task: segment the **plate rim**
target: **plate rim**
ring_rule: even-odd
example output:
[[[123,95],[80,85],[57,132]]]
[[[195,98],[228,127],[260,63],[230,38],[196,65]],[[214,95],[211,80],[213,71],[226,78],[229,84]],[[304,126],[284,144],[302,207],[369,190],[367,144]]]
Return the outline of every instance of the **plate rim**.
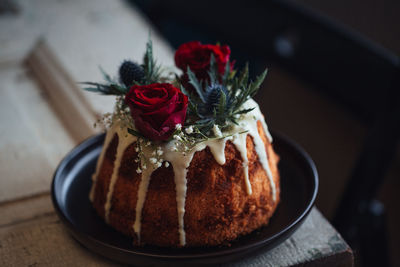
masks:
[[[104,140],[105,133],[97,134],[86,139],[73,148],[70,152],[66,154],[57,167],[54,173],[51,185],[51,197],[53,205],[58,216],[65,225],[74,238],[81,244],[97,254],[100,253],[91,246],[100,246],[104,249],[112,249],[113,254],[127,253],[132,257],[144,257],[148,259],[175,260],[188,260],[205,259],[217,257],[225,257],[236,253],[239,254],[251,248],[257,251],[270,245],[271,241],[277,239],[282,236],[286,235],[290,236],[304,221],[314,206],[318,191],[319,183],[319,178],[316,166],[309,154],[298,144],[290,138],[278,131],[271,131],[273,138],[279,139],[287,144],[299,154],[306,163],[313,176],[313,186],[312,195],[305,209],[290,223],[281,230],[264,239],[234,248],[230,248],[227,250],[211,252],[207,252],[196,254],[191,253],[175,254],[171,255],[143,252],[132,249],[125,249],[102,241],[85,232],[79,230],[75,225],[68,217],[60,206],[59,200],[57,196],[56,183],[60,176],[68,165],[76,161],[76,156],[91,147]],[[283,238],[280,242],[276,242],[271,248],[277,246],[288,238]],[[84,241],[88,241],[92,244],[88,244]],[[111,258],[106,255],[100,254],[109,258]],[[112,258],[111,259],[119,261],[118,259]]]

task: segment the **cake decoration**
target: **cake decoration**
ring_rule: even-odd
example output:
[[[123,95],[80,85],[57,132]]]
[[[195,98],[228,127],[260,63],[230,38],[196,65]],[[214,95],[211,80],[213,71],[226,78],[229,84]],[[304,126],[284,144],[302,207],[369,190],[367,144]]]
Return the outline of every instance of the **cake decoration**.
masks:
[[[267,69],[253,81],[250,80],[248,65],[239,72],[234,69],[234,64],[230,60],[231,49],[226,45],[206,45],[197,41],[182,44],[175,53],[175,65],[183,71],[181,75],[167,73],[154,61],[151,39],[147,43],[142,65],[126,59],[119,68],[119,77],[114,79],[103,71],[105,83],[84,82],[84,89],[106,95],[116,95],[115,112],[107,114],[99,121],[107,130],[103,149],[99,157],[95,172],[92,177],[93,181],[90,198],[99,214],[111,225],[135,238],[137,244],[152,244],[164,246],[187,246],[186,233],[187,229],[193,228],[197,223],[186,225],[187,218],[191,215],[186,214],[188,193],[188,171],[192,178],[192,162],[198,153],[210,153],[217,164],[214,170],[210,170],[215,181],[225,179],[230,183],[239,175],[245,187],[245,194],[239,194],[244,201],[240,206],[240,213],[263,218],[255,223],[249,222],[250,218],[243,218],[239,225],[232,223],[221,233],[203,240],[198,240],[189,233],[190,245],[214,245],[233,239],[267,223],[277,205],[279,193],[279,174],[276,167],[278,159],[271,146],[272,139],[259,107],[253,99],[267,74]],[[172,177],[162,177],[173,179],[176,204],[177,227],[179,242],[163,239],[151,241],[154,237],[142,238],[143,221],[150,184],[158,172],[171,171]],[[120,194],[117,184],[123,178],[132,179],[130,186],[135,183],[134,200],[129,196],[122,196],[127,200],[132,200],[124,218],[112,219],[117,205],[128,205],[128,203],[116,203]],[[221,173],[230,173],[229,164],[240,167],[242,171],[231,177],[222,177]],[[234,162],[227,162],[227,149],[238,152],[237,158],[233,158]],[[131,223],[131,227],[121,229],[118,220]],[[257,194],[253,195],[252,181],[260,180],[256,186]],[[246,211],[246,205],[256,205],[256,210]],[[126,157],[131,148],[134,156],[127,161]],[[226,223],[220,214],[216,214],[221,220],[215,224]],[[134,169],[127,175],[120,174],[127,169]],[[200,222],[205,218],[198,218],[200,227],[207,227]],[[175,215],[168,216],[165,220],[170,221]],[[110,167],[104,167],[110,158]],[[161,212],[164,208],[154,204]],[[156,228],[148,231],[158,232]],[[228,228],[234,232],[228,234]]]

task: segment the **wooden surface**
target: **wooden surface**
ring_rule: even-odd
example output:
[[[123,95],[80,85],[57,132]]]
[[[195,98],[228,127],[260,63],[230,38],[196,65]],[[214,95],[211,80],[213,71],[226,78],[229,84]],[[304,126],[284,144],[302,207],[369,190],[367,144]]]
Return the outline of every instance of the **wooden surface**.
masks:
[[[56,215],[50,200],[49,190],[53,172],[63,156],[87,135],[97,131],[90,128],[90,121],[96,114],[111,111],[114,99],[85,92],[71,93],[76,87],[75,81],[101,81],[102,77],[97,67],[100,65],[111,74],[125,58],[141,59],[151,26],[142,15],[122,1],[93,1],[73,0],[67,1],[33,0],[13,2],[12,12],[0,14],[0,201],[0,266],[110,266],[115,263],[96,255],[77,243],[69,234]],[[340,236],[314,207],[308,219],[291,238],[268,253],[230,264],[230,266],[287,266],[299,264],[348,266],[352,264],[352,252]],[[151,32],[158,61],[173,68],[173,52],[156,31]],[[42,39],[56,57],[49,56],[45,48],[35,45]],[[85,130],[82,134],[73,129],[75,119]],[[66,116],[66,108],[79,110]],[[80,113],[89,114],[89,118],[80,117]]]
[[[25,60],[27,66],[32,73],[47,96],[55,113],[62,123],[72,139],[79,142],[95,134],[96,132],[92,123],[101,118],[101,114],[97,114],[84,96],[84,92],[72,79],[65,71],[63,67],[51,50],[49,49],[44,41],[39,41],[33,48]]]
[[[0,209],[8,219],[1,219],[0,224],[0,266],[6,266],[10,265],[21,266],[49,265],[66,266],[76,265],[81,266],[111,266],[112,262],[85,249],[76,242],[54,213],[49,195],[43,195],[36,198],[18,202],[2,204]],[[221,265],[226,266],[289,266],[306,263],[318,266],[352,266],[352,252],[340,236],[321,215],[315,207],[302,226],[286,241],[269,252],[235,262]]]

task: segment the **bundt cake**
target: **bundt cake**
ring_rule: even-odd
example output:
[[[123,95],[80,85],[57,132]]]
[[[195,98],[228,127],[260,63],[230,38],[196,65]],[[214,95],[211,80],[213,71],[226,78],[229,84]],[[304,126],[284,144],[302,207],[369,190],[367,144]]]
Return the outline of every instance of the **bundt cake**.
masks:
[[[252,98],[264,78],[265,74],[254,82],[248,82],[247,68],[236,78],[229,61],[223,61],[217,52],[231,53],[225,46],[202,47],[201,43],[189,44],[189,50],[197,48],[209,51],[206,57],[209,78],[200,79],[196,72],[190,71],[190,62],[185,65],[179,57],[179,48],[174,58],[178,67],[183,64],[187,69],[181,77],[170,83],[158,83],[149,71],[148,64],[152,64],[151,42],[141,65],[125,61],[125,70],[120,75],[129,75],[126,64],[131,64],[128,69],[134,70],[136,76],[129,81],[129,77],[120,77],[123,83],[96,84],[90,90],[106,94],[118,94],[115,112],[106,116],[108,128],[103,147],[92,180],[90,199],[97,213],[111,226],[124,234],[132,237],[135,245],[153,245],[165,247],[179,247],[212,246],[224,244],[268,224],[280,200],[280,180],[277,166],[279,159],[272,146],[272,138],[258,105]],[[184,44],[184,48],[187,57],[188,44]],[[218,64],[223,64],[222,71]]]

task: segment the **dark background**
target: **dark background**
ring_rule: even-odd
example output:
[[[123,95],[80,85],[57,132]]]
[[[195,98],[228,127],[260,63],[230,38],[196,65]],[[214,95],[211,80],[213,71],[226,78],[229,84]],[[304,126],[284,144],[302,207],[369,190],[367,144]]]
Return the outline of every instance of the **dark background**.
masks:
[[[399,109],[399,88],[400,20],[400,1],[346,0],[248,1],[180,1],[135,0],[131,2],[144,12],[174,48],[185,41],[199,40],[205,43],[220,43],[230,45],[232,52],[231,58],[236,60],[235,66],[239,67],[249,60],[253,76],[269,67],[269,74],[256,99],[262,109],[270,128],[284,133],[303,146],[315,161],[320,175],[320,185],[317,206],[322,212],[338,229],[353,247],[356,257],[356,263],[365,266],[400,266],[400,229],[400,204],[398,194],[400,188]]]

